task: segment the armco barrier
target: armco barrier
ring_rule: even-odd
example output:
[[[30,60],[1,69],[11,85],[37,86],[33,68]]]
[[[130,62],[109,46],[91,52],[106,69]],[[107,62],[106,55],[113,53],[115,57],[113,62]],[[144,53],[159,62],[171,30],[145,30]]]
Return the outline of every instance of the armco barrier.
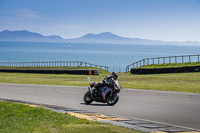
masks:
[[[187,67],[183,67],[167,68],[161,68],[145,69],[131,69],[131,74],[155,74],[170,73],[177,73],[192,72],[200,72],[200,66],[189,66]]]
[[[87,70],[79,69],[81,70],[77,69],[64,69],[66,70],[62,69],[0,69],[0,72],[6,72],[21,73],[38,73],[53,74],[71,74],[86,75],[99,75],[99,70]]]

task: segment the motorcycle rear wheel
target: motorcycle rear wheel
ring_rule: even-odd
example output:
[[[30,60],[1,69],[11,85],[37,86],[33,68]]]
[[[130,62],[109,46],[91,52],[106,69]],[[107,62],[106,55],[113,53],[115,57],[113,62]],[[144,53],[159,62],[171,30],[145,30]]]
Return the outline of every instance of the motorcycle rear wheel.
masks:
[[[106,99],[107,104],[111,106],[115,105],[118,101],[119,99],[119,95],[116,93],[114,93],[113,96],[110,96],[110,93],[107,97],[107,101]]]
[[[93,102],[94,100],[91,95],[90,91],[87,91],[85,94],[83,99],[86,104],[89,104]]]

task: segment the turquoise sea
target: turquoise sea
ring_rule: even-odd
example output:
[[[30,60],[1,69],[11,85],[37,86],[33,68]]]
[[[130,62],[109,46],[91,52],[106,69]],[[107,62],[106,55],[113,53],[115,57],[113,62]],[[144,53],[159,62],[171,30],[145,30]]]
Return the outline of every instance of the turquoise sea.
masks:
[[[132,45],[128,44],[86,44],[74,43],[70,44],[66,43],[34,42],[16,42],[0,41],[0,62],[28,62],[51,61],[82,61],[94,64],[99,65],[107,66],[114,69],[125,69],[126,66],[131,64],[144,58],[161,57],[169,56],[186,55],[193,54],[191,55],[200,54],[200,46],[183,46],[161,45],[142,45],[136,44]],[[72,47],[68,48],[69,44]]]

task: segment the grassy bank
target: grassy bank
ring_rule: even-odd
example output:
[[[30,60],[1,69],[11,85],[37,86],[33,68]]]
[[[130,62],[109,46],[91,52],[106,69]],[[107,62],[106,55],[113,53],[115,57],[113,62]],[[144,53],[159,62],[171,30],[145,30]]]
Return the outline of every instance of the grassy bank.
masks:
[[[159,64],[155,64],[149,65],[138,67],[139,68],[167,68],[180,67],[195,66],[200,66],[200,62],[189,62],[185,63],[171,63]]]
[[[9,102],[0,101],[0,132],[5,133],[13,133],[11,132],[20,133],[34,132],[53,133],[59,133],[57,132],[64,133],[94,133],[92,132],[99,133],[103,133],[101,132],[110,133],[122,133],[126,132],[135,133],[139,133],[139,132],[132,130],[107,124],[87,121],[82,119],[78,119],[67,114],[58,113],[53,111],[42,108],[36,108],[30,107],[26,105],[13,103]]]
[[[143,75],[134,75],[127,73],[119,73],[119,77],[118,80],[120,84],[126,88],[144,89],[151,90],[175,91],[181,92],[185,92],[200,93],[200,73],[185,73],[165,74]],[[1,72],[0,75],[0,83],[10,83],[31,84],[35,84],[54,85],[58,85],[77,86],[88,86],[87,79],[88,75],[80,75],[58,74],[42,74],[20,73],[7,73]],[[97,76],[91,75],[91,81],[94,81],[98,82],[105,78],[105,76],[110,73],[104,73]]]
[[[200,93],[200,73],[177,73],[173,74],[163,74],[145,75],[124,75],[121,77],[120,78],[120,84],[124,85],[127,88],[134,88],[150,90],[154,90],[171,91],[183,92]]]

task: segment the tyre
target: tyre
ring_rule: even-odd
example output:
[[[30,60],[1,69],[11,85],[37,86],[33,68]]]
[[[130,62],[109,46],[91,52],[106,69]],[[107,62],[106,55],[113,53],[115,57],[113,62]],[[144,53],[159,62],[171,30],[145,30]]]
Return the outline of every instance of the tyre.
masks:
[[[94,99],[92,97],[90,91],[87,91],[85,94],[83,99],[86,104],[88,104],[92,103]]]
[[[119,95],[116,93],[113,94],[113,96],[110,96],[111,93],[109,93],[107,97],[107,104],[112,106],[116,104],[117,103],[119,99]]]

